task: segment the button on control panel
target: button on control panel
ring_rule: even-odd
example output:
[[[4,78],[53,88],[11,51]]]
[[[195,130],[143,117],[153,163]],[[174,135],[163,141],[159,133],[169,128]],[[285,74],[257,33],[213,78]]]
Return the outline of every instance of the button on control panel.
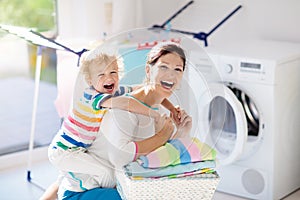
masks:
[[[233,69],[233,66],[230,64],[225,64],[225,68],[224,71],[229,74],[232,73]]]

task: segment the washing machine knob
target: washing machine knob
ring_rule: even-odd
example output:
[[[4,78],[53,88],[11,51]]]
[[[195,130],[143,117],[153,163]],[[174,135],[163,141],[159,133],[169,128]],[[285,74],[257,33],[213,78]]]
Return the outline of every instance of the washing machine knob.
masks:
[[[226,73],[231,73],[233,70],[233,66],[230,64],[226,64],[225,67],[225,69],[224,69]]]

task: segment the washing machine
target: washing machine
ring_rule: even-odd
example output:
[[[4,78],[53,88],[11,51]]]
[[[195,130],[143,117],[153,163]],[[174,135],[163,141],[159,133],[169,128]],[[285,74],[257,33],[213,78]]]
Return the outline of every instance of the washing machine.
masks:
[[[188,73],[178,95],[184,97],[181,101],[181,105],[193,116],[193,133],[216,149],[218,158],[217,171],[220,176],[220,182],[216,190],[251,199],[271,200],[283,198],[300,187],[300,91],[300,45],[271,41],[251,41],[249,42],[240,42],[227,48],[216,49],[208,48],[203,52],[192,51],[188,53],[189,57]]]

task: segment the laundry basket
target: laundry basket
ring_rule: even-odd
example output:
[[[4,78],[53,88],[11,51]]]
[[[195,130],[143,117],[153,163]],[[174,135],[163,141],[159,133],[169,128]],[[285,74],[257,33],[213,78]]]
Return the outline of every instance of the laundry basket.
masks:
[[[215,172],[211,174],[201,174],[189,176],[178,178],[160,178],[156,179],[150,178],[145,178],[138,180],[133,180],[126,176],[125,173],[120,172],[116,174],[117,180],[117,188],[122,198],[126,200],[135,200],[140,199],[145,200],[149,199],[154,200],[161,200],[178,199],[182,200],[187,199],[208,200],[212,199],[214,193],[216,189],[217,185],[219,181],[219,175]]]

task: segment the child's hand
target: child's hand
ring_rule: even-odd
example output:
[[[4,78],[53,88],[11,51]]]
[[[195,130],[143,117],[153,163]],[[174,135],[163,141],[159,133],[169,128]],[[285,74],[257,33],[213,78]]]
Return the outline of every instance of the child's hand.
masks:
[[[166,116],[165,114],[162,118],[165,118],[161,120],[159,120],[164,122],[163,125],[162,129],[159,131],[155,133],[166,141],[165,142],[170,139],[173,134],[175,128],[173,124],[174,124],[172,119],[171,118]]]
[[[179,125],[181,122],[181,110],[179,106],[175,106],[174,108],[170,110],[170,116],[174,121],[176,124],[177,125]]]

